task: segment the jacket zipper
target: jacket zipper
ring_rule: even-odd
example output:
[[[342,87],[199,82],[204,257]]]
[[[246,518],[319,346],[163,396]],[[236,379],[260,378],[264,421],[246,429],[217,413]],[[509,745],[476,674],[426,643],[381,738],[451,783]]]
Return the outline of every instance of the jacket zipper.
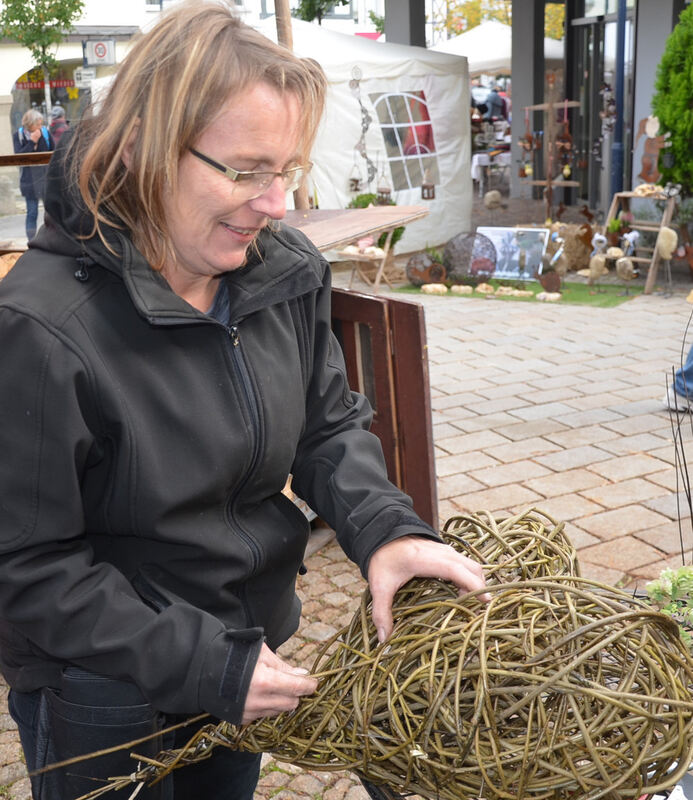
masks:
[[[254,573],[261,563],[261,551],[256,541],[235,520],[232,509],[237,497],[241,494],[254,471],[258,461],[260,450],[261,427],[258,405],[253,393],[247,365],[243,355],[238,327],[232,324],[227,330],[231,345],[231,356],[242,386],[246,404],[251,417],[251,431],[253,435],[253,449],[251,461],[245,479],[227,503],[226,510],[228,522],[239,534],[250,550],[252,559],[252,572]],[[243,600],[249,620],[253,623],[252,614],[245,597],[245,586],[241,590]]]

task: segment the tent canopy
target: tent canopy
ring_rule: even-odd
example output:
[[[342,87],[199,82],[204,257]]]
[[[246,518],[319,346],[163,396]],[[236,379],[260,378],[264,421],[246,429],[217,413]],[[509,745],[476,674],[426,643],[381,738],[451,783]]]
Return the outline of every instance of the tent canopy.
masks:
[[[430,49],[437,51],[467,57],[470,77],[474,77],[483,74],[495,75],[502,74],[511,74],[512,52],[512,34],[511,27],[495,20],[488,20],[453,38],[440,42]],[[544,41],[544,53],[546,66],[550,68],[561,67],[563,59],[563,42],[547,38]]]
[[[350,189],[350,178],[358,173],[362,192],[375,192],[382,177],[388,182],[396,205],[427,205],[430,213],[425,219],[409,224],[396,252],[410,252],[444,243],[456,234],[469,229],[472,191],[470,175],[469,86],[466,59],[420,47],[375,41],[359,36],[343,34],[292,18],[293,49],[298,56],[315,58],[325,70],[329,86],[325,112],[311,156],[314,165],[308,187],[322,209],[345,208],[355,195]],[[269,17],[255,27],[276,42],[276,21]],[[422,182],[429,180],[435,184],[435,198],[422,201]]]

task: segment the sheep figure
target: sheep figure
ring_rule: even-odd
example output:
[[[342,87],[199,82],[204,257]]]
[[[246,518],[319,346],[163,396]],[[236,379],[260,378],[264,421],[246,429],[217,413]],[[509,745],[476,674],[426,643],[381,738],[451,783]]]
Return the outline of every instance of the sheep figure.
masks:
[[[678,245],[678,236],[677,231],[665,226],[660,229],[657,239],[655,247],[661,258],[666,261],[670,261]]]
[[[663,226],[660,230],[655,245],[655,251],[664,262],[666,267],[669,286],[671,290],[672,277],[671,276],[671,260],[678,246],[678,235],[676,231],[669,227]]]
[[[590,255],[588,284],[593,285],[598,278],[608,273],[606,262],[606,250],[607,238],[603,234],[595,233],[591,241],[593,249]]]

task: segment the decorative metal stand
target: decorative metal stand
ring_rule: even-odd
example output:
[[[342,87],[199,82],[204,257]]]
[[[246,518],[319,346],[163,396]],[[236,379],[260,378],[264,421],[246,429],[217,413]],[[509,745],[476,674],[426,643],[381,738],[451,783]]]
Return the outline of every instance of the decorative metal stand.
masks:
[[[531,111],[546,111],[545,136],[539,138],[539,143],[543,142],[547,161],[544,179],[523,178],[523,182],[533,186],[543,186],[546,205],[546,218],[552,218],[553,200],[553,187],[579,187],[580,183],[565,176],[570,174],[569,162],[572,157],[572,139],[570,135],[567,114],[569,108],[579,107],[580,102],[556,99],[555,73],[548,73],[547,77],[549,100],[545,103],[527,106],[525,110],[526,115]],[[524,149],[536,149],[536,137],[527,136],[520,143]],[[564,113],[563,120],[559,128],[557,113],[562,108]],[[557,172],[562,177],[555,177]],[[533,167],[530,174],[534,173]]]

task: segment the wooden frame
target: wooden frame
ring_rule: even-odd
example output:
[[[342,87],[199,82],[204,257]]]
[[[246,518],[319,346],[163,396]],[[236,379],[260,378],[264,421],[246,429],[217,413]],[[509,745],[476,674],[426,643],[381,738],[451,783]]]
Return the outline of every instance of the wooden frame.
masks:
[[[377,297],[339,289],[332,289],[333,327],[344,351],[349,381],[353,388],[366,394],[374,408],[374,417],[371,429],[381,441],[390,480],[411,497],[417,514],[434,528],[438,529],[437,495],[433,441],[430,390],[423,307],[419,304],[392,298]]]

